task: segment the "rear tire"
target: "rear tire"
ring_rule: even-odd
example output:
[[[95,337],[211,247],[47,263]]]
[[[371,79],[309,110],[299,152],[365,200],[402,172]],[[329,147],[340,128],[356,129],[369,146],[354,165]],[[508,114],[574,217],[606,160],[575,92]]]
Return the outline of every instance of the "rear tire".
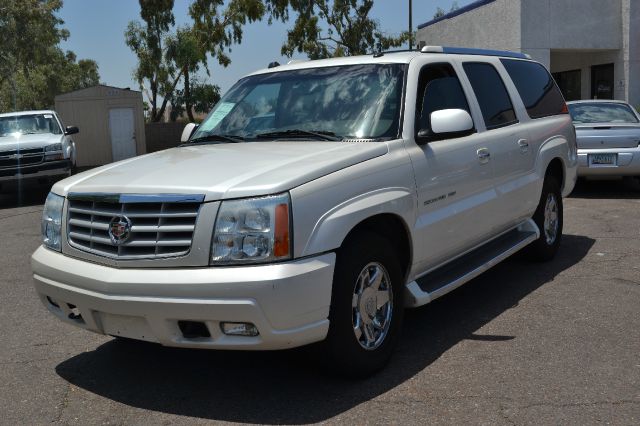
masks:
[[[367,377],[387,365],[399,337],[404,310],[404,296],[403,275],[399,262],[392,249],[393,245],[390,241],[371,232],[362,232],[347,241],[338,252],[334,276],[331,305],[329,318],[330,324],[327,338],[323,343],[329,367],[342,375],[353,377]]]
[[[541,197],[537,208],[532,218],[540,231],[540,237],[528,247],[527,253],[532,260],[539,261],[548,261],[553,259],[557,252],[562,239],[563,221],[563,211],[562,196],[560,186],[558,182],[554,176],[547,175],[544,182]]]

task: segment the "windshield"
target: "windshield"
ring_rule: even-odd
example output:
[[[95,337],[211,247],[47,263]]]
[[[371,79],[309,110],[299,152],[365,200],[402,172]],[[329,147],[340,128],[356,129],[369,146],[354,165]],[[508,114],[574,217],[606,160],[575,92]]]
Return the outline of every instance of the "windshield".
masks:
[[[332,135],[340,138],[397,138],[399,131],[403,79],[406,65],[400,64],[365,64],[360,65],[304,69],[263,74],[248,77],[239,81],[220,101],[192,136],[192,141],[214,135],[225,135],[244,140],[273,140],[292,137],[298,140],[316,140],[321,135]]]
[[[47,133],[56,134],[63,134],[56,120],[52,114],[48,114],[38,114],[20,115],[0,117],[0,137],[22,134],[43,134]]]
[[[569,109],[574,123],[638,123],[638,119],[629,106],[625,104],[609,103],[581,103],[579,104],[570,104]]]

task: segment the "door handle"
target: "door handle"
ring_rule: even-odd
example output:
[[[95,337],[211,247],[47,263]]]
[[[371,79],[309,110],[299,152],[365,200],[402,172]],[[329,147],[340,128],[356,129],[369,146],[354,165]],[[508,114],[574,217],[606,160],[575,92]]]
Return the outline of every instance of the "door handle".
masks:
[[[522,153],[527,153],[528,151],[529,145],[527,140],[525,139],[520,139],[518,142],[518,146],[519,146]]]
[[[477,150],[477,155],[479,160],[481,164],[487,164],[490,159],[490,153],[488,149],[486,148],[482,148]]]

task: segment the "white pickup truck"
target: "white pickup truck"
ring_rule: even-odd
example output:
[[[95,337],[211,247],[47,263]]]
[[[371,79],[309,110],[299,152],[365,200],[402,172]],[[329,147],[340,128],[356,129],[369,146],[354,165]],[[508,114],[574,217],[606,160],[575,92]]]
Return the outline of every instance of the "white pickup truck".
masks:
[[[42,222],[43,244],[31,257],[35,287],[44,305],[62,321],[99,333],[189,348],[260,350],[285,349],[321,341],[330,365],[351,375],[367,375],[386,364],[398,339],[404,308],[423,305],[451,291],[527,245],[531,256],[541,261],[553,258],[562,236],[562,200],[575,185],[577,164],[575,131],[562,96],[545,67],[518,53],[432,47],[416,51],[314,61],[273,67],[247,76],[233,86],[199,127],[187,125],[182,146],[94,169],[56,183],[46,201]]]
[[[37,110],[6,113],[0,114],[0,189],[3,183],[11,184],[18,181],[31,180],[37,180],[47,182],[52,179],[69,176],[76,165],[76,147],[71,135],[78,133],[78,128],[73,126],[64,127],[54,110]]]

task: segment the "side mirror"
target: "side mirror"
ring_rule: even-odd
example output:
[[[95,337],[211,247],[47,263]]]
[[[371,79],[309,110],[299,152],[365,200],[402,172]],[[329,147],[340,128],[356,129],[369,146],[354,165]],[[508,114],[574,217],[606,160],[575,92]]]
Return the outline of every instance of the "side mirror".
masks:
[[[460,109],[445,109],[432,112],[430,116],[430,121],[431,129],[422,129],[418,132],[417,137],[418,143],[423,144],[429,142],[466,136],[475,132],[473,121],[470,115],[467,111]]]
[[[180,142],[183,143],[187,142],[193,133],[198,127],[198,125],[194,123],[188,123],[183,130],[182,134],[181,135]]]
[[[79,131],[78,127],[74,126],[67,126],[64,131],[65,136],[66,135],[70,135],[79,133]]]

